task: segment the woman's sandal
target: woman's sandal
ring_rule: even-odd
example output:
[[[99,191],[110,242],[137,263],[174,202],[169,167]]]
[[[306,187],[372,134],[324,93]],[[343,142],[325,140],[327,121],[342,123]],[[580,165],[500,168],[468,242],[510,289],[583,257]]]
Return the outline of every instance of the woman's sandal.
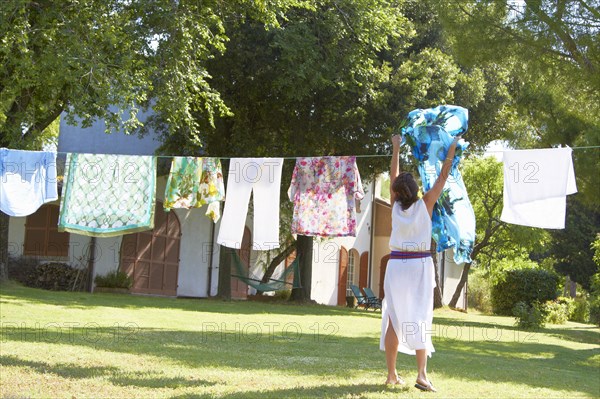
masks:
[[[405,383],[405,381],[396,374],[395,376],[395,380],[386,380],[386,385],[404,385]]]
[[[417,388],[423,391],[436,392],[438,391],[435,389],[430,381],[426,384],[422,384],[418,382],[418,380],[417,379],[415,386]]]

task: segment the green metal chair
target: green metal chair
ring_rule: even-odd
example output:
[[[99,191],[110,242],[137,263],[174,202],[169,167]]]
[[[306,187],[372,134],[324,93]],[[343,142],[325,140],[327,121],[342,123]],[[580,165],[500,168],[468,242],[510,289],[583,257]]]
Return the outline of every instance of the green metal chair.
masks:
[[[370,287],[363,287],[363,291],[365,294],[366,301],[368,302],[368,307],[381,310],[382,304],[382,300],[374,294]]]
[[[368,310],[369,304],[366,297],[361,293],[359,287],[354,285],[350,285],[350,287],[352,291],[354,296],[357,300],[357,305],[354,307],[364,306],[366,310],[367,308]]]

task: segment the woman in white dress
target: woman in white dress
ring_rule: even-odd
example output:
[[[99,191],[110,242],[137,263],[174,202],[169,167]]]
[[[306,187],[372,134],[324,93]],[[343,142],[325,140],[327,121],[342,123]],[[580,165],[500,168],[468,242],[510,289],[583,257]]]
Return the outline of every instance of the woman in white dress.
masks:
[[[415,386],[421,390],[436,391],[426,373],[427,358],[435,350],[431,342],[433,312],[433,290],[435,286],[434,267],[430,251],[432,222],[431,218],[434,205],[441,194],[449,173],[459,137],[455,138],[447,153],[440,175],[430,190],[425,193],[421,199],[418,198],[418,186],[411,173],[399,171],[399,153],[401,138],[398,134],[392,137],[393,151],[390,174],[390,200],[392,207],[392,230],[390,240],[391,255],[387,265],[384,281],[384,296],[382,310],[382,328],[380,349],[385,350],[388,373],[386,384],[405,384],[396,371],[396,360],[398,352],[416,356],[418,373]]]

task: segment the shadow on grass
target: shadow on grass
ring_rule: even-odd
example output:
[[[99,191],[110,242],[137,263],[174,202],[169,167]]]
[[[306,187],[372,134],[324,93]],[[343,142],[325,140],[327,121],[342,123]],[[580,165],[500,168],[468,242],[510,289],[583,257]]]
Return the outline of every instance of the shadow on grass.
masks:
[[[219,395],[220,398],[232,399],[253,398],[273,398],[277,399],[284,398],[323,398],[362,397],[366,394],[371,393],[400,393],[409,391],[411,388],[407,386],[402,388],[396,388],[386,387],[382,384],[358,384],[354,385],[321,385],[317,387],[280,389],[255,391],[248,391],[223,395]],[[214,395],[192,394],[184,394],[170,397],[173,399],[203,399],[214,398]]]
[[[159,374],[154,377],[144,377],[146,378],[124,376],[122,370],[117,367],[110,366],[88,367],[65,363],[52,364],[44,362],[25,360],[15,356],[0,356],[0,366],[25,367],[34,370],[40,374],[50,373],[63,378],[72,379],[82,379],[95,378],[104,376],[115,385],[126,386],[135,386],[149,388],[175,388],[193,386],[203,386],[216,385],[216,383],[204,380],[166,377]]]
[[[0,284],[0,300],[13,300],[38,304],[64,306],[81,309],[88,309],[98,307],[113,307],[123,309],[138,309],[145,308],[168,309],[176,309],[188,311],[235,314],[270,314],[303,315],[307,314],[331,316],[338,315],[357,315],[373,317],[381,317],[380,313],[371,312],[360,309],[354,309],[324,305],[289,302],[281,302],[267,303],[251,301],[226,301],[214,298],[179,298],[139,295],[99,293],[94,294],[79,292],[51,291],[27,287],[13,281]],[[13,304],[18,306],[22,304]]]
[[[117,367],[107,366],[90,367],[80,366],[74,364],[60,363],[54,365],[50,363],[26,360],[13,356],[2,355],[0,358],[0,365],[5,366],[13,366],[30,368],[41,374],[50,373],[65,378],[80,378],[78,379],[93,378],[99,376],[110,375],[118,373],[121,370]]]
[[[112,352],[148,356],[180,364],[189,368],[215,368],[245,371],[252,370],[281,373],[309,378],[320,377],[351,378],[356,376],[356,369],[379,371],[384,375],[385,365],[384,356],[378,349],[378,339],[371,337],[320,336],[295,330],[273,333],[263,330],[220,331],[216,328],[205,331],[193,331],[142,329],[120,336],[111,328],[96,328],[92,336],[82,328],[73,330],[65,343],[75,346],[91,347],[102,351],[98,356]],[[475,383],[512,383],[535,388],[544,388],[560,391],[568,390],[595,397],[600,396],[600,381],[597,377],[600,348],[580,349],[525,340],[508,342],[472,341],[435,336],[436,353],[429,366],[430,371],[446,376]],[[91,368],[68,365],[51,366],[44,363],[28,362],[9,357],[1,364],[30,366],[42,373],[49,370],[66,378],[73,377],[86,378],[97,373],[109,374],[115,384],[151,387],[205,385],[212,382],[191,383],[185,379],[171,379],[160,376],[145,378],[120,377],[113,368]],[[323,386],[300,392],[299,396],[334,397],[360,394],[382,389],[380,385]],[[1,338],[4,346],[13,341],[32,340],[36,335],[35,329],[20,328],[10,331],[3,329]],[[402,356],[399,360],[399,369],[414,372],[414,357]],[[273,397],[294,396],[296,391],[292,389],[274,390],[266,392]],[[230,398],[264,396],[263,391],[234,393]]]
[[[498,334],[498,330],[509,331],[514,337],[525,336],[541,333],[554,336],[560,339],[580,343],[589,343],[600,344],[600,329],[592,325],[587,326],[581,325],[566,327],[562,327],[559,325],[546,326],[545,328],[539,328],[532,330],[523,330],[514,325],[506,325],[506,316],[486,316],[487,318],[494,317],[498,317],[498,323],[490,322],[476,322],[468,320],[458,320],[450,318],[434,316],[434,324],[453,327],[460,326],[466,327],[470,329],[478,329],[484,332],[492,341]]]

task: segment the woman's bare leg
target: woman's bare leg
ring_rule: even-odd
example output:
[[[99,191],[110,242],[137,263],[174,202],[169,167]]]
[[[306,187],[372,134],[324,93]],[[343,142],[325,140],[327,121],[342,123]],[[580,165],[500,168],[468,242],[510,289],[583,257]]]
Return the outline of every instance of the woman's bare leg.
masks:
[[[386,383],[394,383],[397,381],[396,362],[398,350],[398,339],[394,329],[392,325],[391,319],[389,319],[388,326],[386,333],[385,340],[385,347],[386,359],[388,374]]]
[[[416,350],[416,358],[418,371],[417,382],[423,385],[428,385],[429,381],[427,377],[426,367],[427,365],[427,354],[425,348],[420,350]]]

